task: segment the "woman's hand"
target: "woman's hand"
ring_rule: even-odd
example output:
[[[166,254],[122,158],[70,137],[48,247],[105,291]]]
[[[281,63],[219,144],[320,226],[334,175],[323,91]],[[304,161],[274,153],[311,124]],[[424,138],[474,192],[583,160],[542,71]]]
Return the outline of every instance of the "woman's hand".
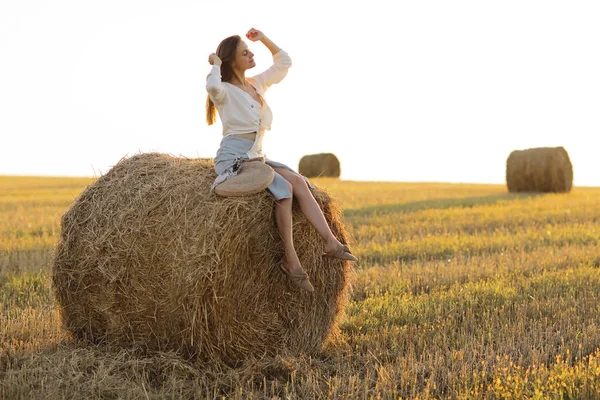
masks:
[[[209,56],[208,60],[211,65],[221,66],[222,62],[220,58],[214,53],[211,53]]]
[[[250,40],[254,42],[263,40],[266,36],[260,31],[254,28],[252,28],[246,33],[246,37]]]
[[[247,32],[246,37],[253,42],[260,41],[271,51],[271,53],[274,55],[280,51],[280,48],[276,45],[267,37],[260,31],[254,28],[252,28]]]

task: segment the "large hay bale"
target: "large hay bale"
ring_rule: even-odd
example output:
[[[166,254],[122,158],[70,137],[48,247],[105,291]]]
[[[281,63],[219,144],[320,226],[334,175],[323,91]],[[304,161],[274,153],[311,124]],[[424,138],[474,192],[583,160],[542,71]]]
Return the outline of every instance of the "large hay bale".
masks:
[[[567,151],[562,147],[544,147],[513,151],[508,157],[506,165],[506,181],[509,192],[520,192],[524,191],[533,192],[568,192],[572,189],[573,175],[573,169]]]
[[[307,177],[335,177],[339,178],[340,174],[340,163],[337,157],[331,153],[320,153],[318,154],[306,155],[302,157],[299,163],[299,173]]]
[[[93,341],[139,346],[150,350],[175,351],[184,356],[236,365],[246,357],[281,354],[315,353],[320,350],[344,306],[351,267],[349,263],[322,257],[323,241],[295,205],[293,232],[298,254],[316,290],[312,293],[304,292],[292,286],[277,266],[283,256],[283,247],[274,218],[274,200],[266,191],[249,197],[222,198],[208,192],[215,177],[212,161],[178,158],[156,153],[138,155],[122,160],[107,173],[85,189],[62,218],[62,228],[53,265],[53,285],[66,327],[77,337]],[[314,193],[334,233],[345,243],[347,238],[341,220],[341,212],[325,191],[317,188]]]

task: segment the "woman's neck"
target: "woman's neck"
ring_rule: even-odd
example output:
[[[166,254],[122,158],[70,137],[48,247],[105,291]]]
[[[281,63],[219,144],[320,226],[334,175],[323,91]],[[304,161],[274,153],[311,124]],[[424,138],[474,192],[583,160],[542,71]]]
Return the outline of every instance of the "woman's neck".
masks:
[[[242,71],[234,69],[233,73],[233,77],[230,83],[236,85],[245,87],[246,85],[245,75],[244,71]]]

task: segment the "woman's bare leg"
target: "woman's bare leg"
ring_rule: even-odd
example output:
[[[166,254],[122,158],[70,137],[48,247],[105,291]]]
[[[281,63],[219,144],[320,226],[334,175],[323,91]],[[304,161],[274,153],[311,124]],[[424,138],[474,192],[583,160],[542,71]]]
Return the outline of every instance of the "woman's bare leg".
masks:
[[[300,176],[286,169],[280,168],[274,168],[275,171],[286,179],[292,186],[293,197],[297,199],[301,210],[307,219],[320,235],[323,239],[325,243],[323,251],[328,252],[334,250],[340,243],[333,234],[326,220],[322,211],[311,192],[304,179]]]
[[[282,199],[276,202],[275,211],[276,224],[284,245],[284,249],[285,255],[283,264],[286,269],[291,272],[302,268],[293,243],[292,226],[292,197],[284,199]],[[290,184],[290,189],[293,194],[293,189]]]
[[[313,292],[314,288],[310,282],[306,273],[301,265],[293,244],[292,229],[292,205],[293,197],[277,201],[275,210],[277,227],[284,243],[284,249],[285,253],[282,267],[289,272],[287,273],[293,285],[309,292]]]

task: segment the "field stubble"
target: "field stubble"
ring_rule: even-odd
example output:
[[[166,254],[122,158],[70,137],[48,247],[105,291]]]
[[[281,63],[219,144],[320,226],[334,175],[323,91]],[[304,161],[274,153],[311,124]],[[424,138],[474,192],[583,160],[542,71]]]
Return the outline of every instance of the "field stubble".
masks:
[[[339,335],[330,339],[319,358],[282,356],[273,360],[248,360],[243,368],[230,371],[188,362],[170,353],[146,354],[140,350],[90,345],[72,340],[62,329],[50,286],[49,265],[59,230],[60,216],[91,179],[27,178],[0,177],[0,398],[211,398],[216,397],[239,398],[433,398],[597,398],[600,394],[600,336],[598,314],[600,306],[600,188],[575,188],[570,194],[507,194],[504,186],[431,183],[369,183],[321,179],[314,182],[328,189],[344,206],[346,224],[354,240],[355,253],[359,256],[350,302]]]

